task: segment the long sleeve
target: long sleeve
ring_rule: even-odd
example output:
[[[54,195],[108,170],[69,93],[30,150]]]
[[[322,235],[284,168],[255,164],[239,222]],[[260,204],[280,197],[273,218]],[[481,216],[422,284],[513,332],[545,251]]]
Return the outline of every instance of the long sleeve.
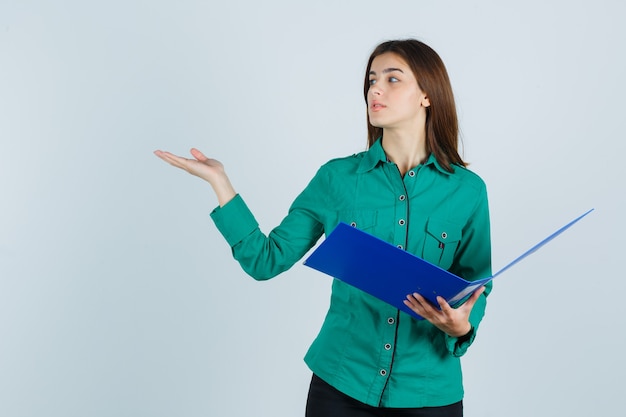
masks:
[[[491,276],[491,258],[490,227],[488,203],[486,191],[483,187],[477,200],[476,206],[462,233],[463,237],[450,271],[470,281]],[[486,299],[492,288],[492,281],[485,285],[485,290],[473,307],[469,320],[472,328],[469,334],[462,339],[446,336],[446,344],[449,351],[456,356],[462,356],[473,342],[480,323],[484,315],[486,306]]]
[[[242,198],[238,195],[225,205],[214,209],[211,216],[217,227],[231,247],[234,258],[239,262],[244,271],[255,279],[260,280],[269,279],[288,269],[301,258],[317,241],[324,231],[319,214],[324,207],[324,193],[326,177],[323,173],[318,173],[306,188],[295,200],[283,221],[266,236],[260,229],[258,223]]]

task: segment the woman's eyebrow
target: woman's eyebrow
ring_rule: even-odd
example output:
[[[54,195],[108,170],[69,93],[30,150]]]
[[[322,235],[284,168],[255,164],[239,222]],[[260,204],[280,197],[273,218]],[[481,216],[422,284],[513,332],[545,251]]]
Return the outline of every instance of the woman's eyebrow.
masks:
[[[384,74],[395,71],[398,71],[402,73],[404,72],[401,69],[397,68],[387,68],[382,71],[383,75]],[[370,71],[369,74],[372,75],[376,75],[376,72],[374,71]]]

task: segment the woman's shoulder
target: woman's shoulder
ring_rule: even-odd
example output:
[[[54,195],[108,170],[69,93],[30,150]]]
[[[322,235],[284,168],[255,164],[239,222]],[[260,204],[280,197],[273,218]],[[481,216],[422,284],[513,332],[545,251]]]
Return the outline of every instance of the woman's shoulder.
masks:
[[[483,179],[477,174],[471,170],[464,166],[455,164],[453,167],[454,171],[450,176],[465,185],[476,188],[481,190],[486,188],[486,185]]]
[[[338,157],[329,160],[320,167],[320,170],[337,171],[354,171],[359,165],[363,159],[367,151],[363,151],[346,156]]]

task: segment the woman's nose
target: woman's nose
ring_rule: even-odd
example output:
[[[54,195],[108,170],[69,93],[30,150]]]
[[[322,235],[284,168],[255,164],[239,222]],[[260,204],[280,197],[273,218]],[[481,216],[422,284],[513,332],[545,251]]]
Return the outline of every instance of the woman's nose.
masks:
[[[379,96],[382,94],[382,90],[375,84],[370,87],[369,92],[371,94],[374,96]]]

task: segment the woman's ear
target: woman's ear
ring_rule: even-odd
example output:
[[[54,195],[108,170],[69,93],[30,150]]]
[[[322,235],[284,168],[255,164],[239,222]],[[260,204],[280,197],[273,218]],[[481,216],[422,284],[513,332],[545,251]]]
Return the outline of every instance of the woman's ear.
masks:
[[[425,94],[422,99],[421,104],[424,107],[428,107],[430,106],[430,102],[427,96]]]

